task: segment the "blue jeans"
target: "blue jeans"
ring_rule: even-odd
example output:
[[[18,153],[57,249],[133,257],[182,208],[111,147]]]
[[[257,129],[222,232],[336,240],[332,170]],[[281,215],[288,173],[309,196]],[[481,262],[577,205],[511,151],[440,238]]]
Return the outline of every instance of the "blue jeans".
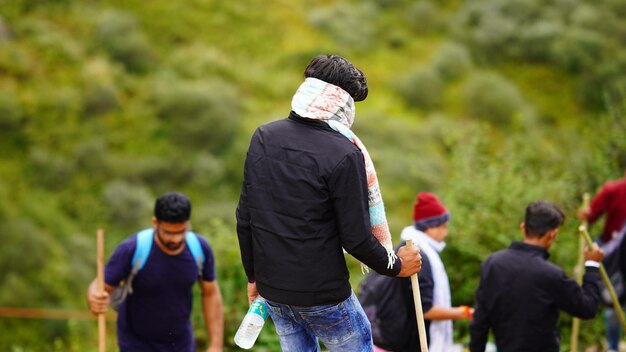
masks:
[[[606,334],[609,349],[617,351],[619,347],[620,336],[622,328],[617,314],[613,307],[607,307],[605,310]]]
[[[320,351],[318,338],[330,352],[373,352],[373,345],[370,324],[356,296],[352,293],[349,298],[337,304],[308,307],[303,307],[280,304],[266,300],[270,314],[280,338],[281,351],[290,352],[307,352]]]

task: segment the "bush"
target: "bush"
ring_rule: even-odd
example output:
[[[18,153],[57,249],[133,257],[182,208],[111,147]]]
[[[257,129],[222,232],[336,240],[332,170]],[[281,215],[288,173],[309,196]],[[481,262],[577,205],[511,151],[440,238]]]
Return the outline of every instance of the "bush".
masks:
[[[176,73],[186,79],[201,79],[212,76],[222,76],[229,73],[232,69],[233,62],[229,56],[222,52],[216,47],[200,45],[194,45],[187,47],[183,47],[173,52],[168,59],[169,66],[173,68]]]
[[[519,44],[516,50],[511,50],[514,54],[514,56],[533,61],[548,61],[551,56],[551,48],[555,40],[560,36],[564,30],[563,26],[557,21],[551,19],[547,20],[540,20],[528,25],[526,29],[520,32],[519,37]]]
[[[363,3],[356,5],[345,3],[337,3],[336,5],[324,8],[320,8],[312,10],[309,16],[309,23],[314,27],[326,34],[342,48],[361,50],[365,50],[370,47],[376,34],[376,24],[378,13],[376,7],[371,4]]]
[[[96,39],[112,59],[124,65],[129,71],[140,73],[148,71],[152,66],[154,62],[154,58],[148,41],[145,36],[140,30],[134,17],[128,13],[111,11],[103,14],[97,24]]]
[[[34,60],[29,54],[27,50],[20,45],[11,41],[7,42],[0,42],[0,74],[5,74],[20,79],[28,77],[33,73],[34,65]]]
[[[525,113],[526,105],[523,98],[517,88],[507,80],[501,76],[492,73],[474,74],[469,80],[464,87],[463,97],[467,111],[474,117],[489,121],[499,126],[508,126],[516,114]]]
[[[130,184],[123,181],[112,181],[106,185],[103,193],[104,201],[107,206],[110,220],[113,224],[125,229],[134,228],[138,228],[152,217],[152,207],[154,202],[154,198],[149,190],[142,186]]]
[[[9,131],[15,131],[22,123],[24,116],[22,106],[15,93],[7,90],[2,90],[0,93],[0,134]]]
[[[30,152],[29,156],[30,166],[30,170],[36,185],[51,189],[62,189],[70,183],[76,169],[74,163],[70,160],[60,155],[46,149],[40,148],[33,148]]]
[[[404,15],[408,25],[413,31],[419,34],[424,34],[441,30],[444,26],[444,20],[442,15],[436,5],[431,2],[425,1],[414,2],[406,11]]]
[[[443,83],[437,71],[430,67],[419,69],[411,73],[404,79],[400,79],[396,86],[396,90],[409,106],[428,110],[438,107],[441,103],[443,91]]]
[[[470,54],[466,47],[460,44],[451,42],[444,42],[439,49],[433,60],[433,65],[443,79],[452,80],[457,79],[467,72],[472,67],[472,59]]]
[[[35,19],[25,19],[16,30],[21,39],[26,39],[29,43],[33,45],[37,55],[38,64],[42,64],[51,69],[55,69],[60,66],[69,65],[79,65],[83,55],[83,48],[81,43],[61,27],[50,21]]]
[[[115,84],[116,78],[114,70],[106,59],[98,59],[87,61],[83,67],[82,77],[84,94],[84,115],[89,116],[99,115],[119,108],[120,100],[118,90]]]
[[[573,73],[578,73],[595,67],[602,59],[602,51],[605,40],[602,35],[591,30],[577,29],[571,29],[566,31],[554,41],[551,47],[552,60],[562,68]]]
[[[3,19],[1,15],[0,18],[0,44],[4,42],[6,42],[10,40],[12,36],[10,29]]]
[[[214,153],[222,152],[235,136],[240,122],[242,105],[241,98],[236,90],[232,85],[219,81],[200,81],[198,82],[176,82],[157,88],[153,95],[153,100],[157,116],[166,122],[167,133],[179,144],[188,148],[194,148],[201,147]]]
[[[503,4],[495,1],[488,1],[484,2],[467,2],[457,14],[452,26],[452,33],[473,48],[480,54],[481,59],[488,61],[504,57],[507,55],[510,48],[514,48],[515,39],[518,32],[516,21],[502,12],[502,8]]]

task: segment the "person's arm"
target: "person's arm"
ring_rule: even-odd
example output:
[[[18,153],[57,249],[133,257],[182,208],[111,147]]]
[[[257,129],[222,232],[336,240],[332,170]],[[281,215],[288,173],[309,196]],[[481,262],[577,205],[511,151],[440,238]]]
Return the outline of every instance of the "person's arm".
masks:
[[[430,320],[449,320],[468,319],[472,319],[473,309],[467,306],[450,307],[436,306],[432,306],[431,309],[424,313],[424,318]]]
[[[86,296],[88,306],[91,312],[96,315],[102,313],[106,313],[110,300],[109,293],[113,292],[116,286],[129,275],[131,268],[130,262],[135,246],[131,239],[127,239],[119,246],[115,250],[109,259],[104,269],[105,292],[101,295],[97,289],[97,280],[95,279],[90,283],[87,289]]]
[[[210,342],[207,352],[221,352],[223,348],[223,340],[224,322],[222,304],[222,298],[217,280],[211,281],[200,280],[202,308],[205,324]]]
[[[258,291],[256,286],[256,282],[249,282],[247,288],[247,293],[249,304],[250,306],[254,300],[259,296]]]
[[[592,261],[586,267],[582,287],[578,285],[575,281],[567,277],[563,271],[560,272],[556,282],[556,287],[553,291],[556,295],[555,300],[559,308],[569,313],[574,316],[584,319],[589,319],[594,318],[599,308],[598,306],[600,295],[600,283],[599,264],[602,260],[603,256],[603,251],[594,243],[592,248],[585,248],[585,257],[586,261]]]
[[[470,337],[469,350],[472,352],[484,352],[485,350],[488,338],[490,326],[485,302],[484,291],[484,286],[482,273],[478,288],[476,292],[476,299],[474,315],[470,325]],[[481,272],[483,272],[485,264],[481,265]]]
[[[403,260],[397,260],[392,268],[388,268],[388,258],[386,249],[379,243],[372,233],[370,221],[368,199],[367,176],[365,170],[365,164],[362,153],[357,149],[352,153],[348,154],[335,168],[328,180],[328,185],[334,209],[342,247],[355,258],[382,275],[395,276],[400,272]]]
[[[585,218],[591,225],[606,211],[608,204],[609,187],[605,184],[596,196],[592,200],[589,208],[585,213],[584,209],[582,212],[584,220]]]

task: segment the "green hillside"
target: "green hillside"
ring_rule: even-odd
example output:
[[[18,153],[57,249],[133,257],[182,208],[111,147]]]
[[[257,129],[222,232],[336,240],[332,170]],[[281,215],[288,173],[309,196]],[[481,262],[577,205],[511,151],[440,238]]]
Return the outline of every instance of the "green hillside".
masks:
[[[626,152],[626,3],[622,0],[443,0],[437,1],[381,0],[344,1],[280,0],[273,1],[155,0],[0,0],[0,307],[86,310],[84,292],[95,273],[95,232],[104,228],[108,255],[129,234],[148,225],[155,197],[168,190],[184,191],[193,200],[193,229],[209,238],[217,257],[217,270],[225,305],[226,350],[236,350],[231,339],[246,309],[246,280],[240,262],[234,219],[247,143],[257,125],[288,116],[292,95],[303,78],[303,70],[314,54],[331,53],[346,57],[367,74],[370,90],[368,100],[358,104],[354,129],[367,146],[375,162],[395,243],[402,228],[410,223],[415,194],[423,190],[437,193],[453,214],[447,248],[443,255],[450,277],[454,304],[473,304],[481,260],[520,236],[519,225],[527,202],[542,198],[557,202],[569,216],[550,258],[571,273],[578,251],[576,210],[585,191],[593,193],[607,180],[623,176],[616,159]],[[97,332],[93,321],[21,319],[0,316],[0,351],[96,351]],[[601,343],[605,328],[600,316],[583,324],[582,342],[587,345]],[[278,351],[278,341],[272,327],[265,327],[255,350]],[[199,348],[207,347],[198,302],[193,316]],[[561,325],[562,348],[568,348],[571,318],[563,314]],[[468,343],[468,324],[455,322],[455,342]],[[354,290],[363,277],[357,261],[349,257]],[[115,346],[114,323],[110,323],[108,346]]]

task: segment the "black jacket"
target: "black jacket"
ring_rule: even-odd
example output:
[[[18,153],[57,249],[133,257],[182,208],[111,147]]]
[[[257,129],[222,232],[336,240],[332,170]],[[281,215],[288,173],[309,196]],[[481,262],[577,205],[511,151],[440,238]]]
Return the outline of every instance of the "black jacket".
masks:
[[[260,295],[272,301],[289,305],[308,306],[336,303],[346,299],[351,293],[349,275],[342,248],[377,272],[395,276],[400,270],[400,260],[391,269],[387,269],[387,252],[374,237],[370,229],[367,183],[363,156],[359,149],[341,134],[331,129],[326,122],[302,118],[292,112],[288,118],[260,126],[252,137],[244,168],[244,179],[237,211],[237,230],[243,265],[248,278],[255,278]]]
[[[493,329],[498,352],[558,352],[560,343],[557,327],[560,310],[584,319],[593,318],[597,312],[599,299],[599,268],[587,266],[582,287],[567,277],[562,269],[547,261],[548,253],[544,248],[514,241],[509,248],[494,253],[482,263],[480,281],[476,296],[476,303],[474,317],[470,327],[470,352],[484,351],[489,329]]]

